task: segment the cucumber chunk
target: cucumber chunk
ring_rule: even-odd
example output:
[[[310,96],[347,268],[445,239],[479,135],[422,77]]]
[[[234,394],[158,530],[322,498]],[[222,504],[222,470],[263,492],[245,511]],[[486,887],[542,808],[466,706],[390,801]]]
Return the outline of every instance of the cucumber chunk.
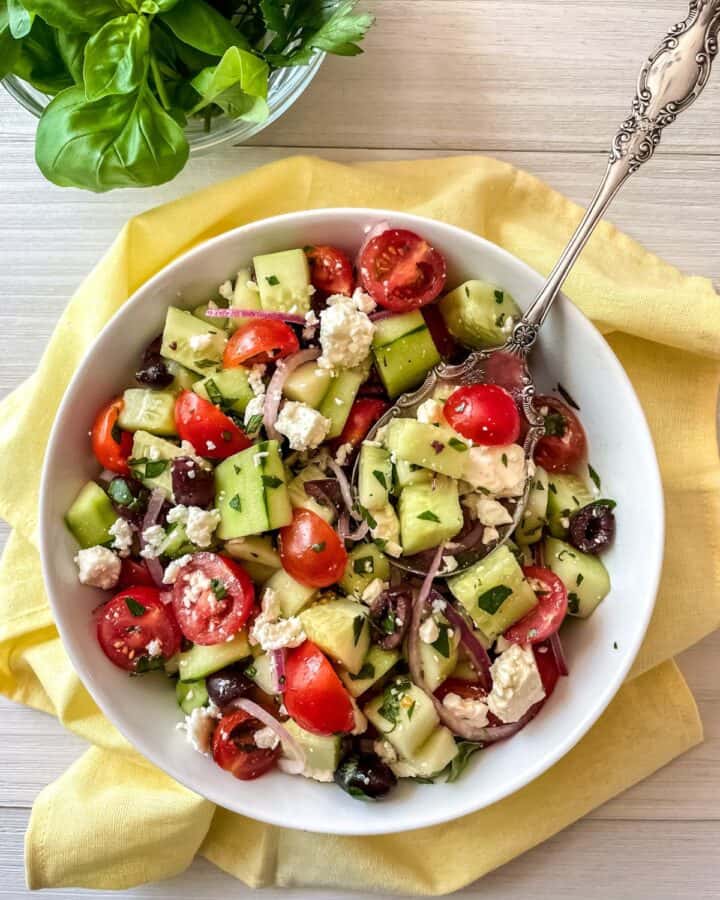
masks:
[[[544,543],[544,551],[545,565],[562,580],[568,591],[568,611],[570,615],[585,618],[589,617],[603,599],[609,594],[611,587],[609,575],[602,561],[596,556],[581,552],[571,545],[554,538],[547,538]]]
[[[184,682],[193,682],[205,677],[232,663],[237,662],[251,655],[250,647],[245,630],[234,636],[232,640],[213,645],[195,645],[189,650],[179,654],[178,661],[179,679]]]
[[[568,534],[568,519],[574,512],[593,501],[593,496],[586,484],[577,475],[552,473],[549,477],[547,515],[549,530],[554,537],[563,538]]]
[[[291,312],[305,314],[310,309],[310,271],[306,255],[302,249],[294,249],[254,257],[253,261],[259,293],[261,306],[265,310]]]
[[[360,453],[358,486],[359,500],[362,505],[370,510],[381,508],[389,502],[389,493],[392,486],[392,465],[389,452],[383,448],[363,443]]]
[[[447,581],[448,586],[453,594],[463,605],[478,627],[489,640],[493,640],[537,606],[537,597],[524,576],[522,570],[510,549],[504,545],[497,548],[486,557],[463,572]]]
[[[308,509],[322,518],[330,524],[336,520],[336,512],[334,506],[323,504],[307,493],[304,487],[305,482],[325,478],[326,474],[320,467],[314,464],[309,464],[298,473],[288,484],[288,494],[292,507]]]
[[[371,582],[378,578],[384,581],[388,581],[390,576],[390,564],[387,557],[376,544],[371,543],[356,544],[348,554],[348,560],[345,571],[339,582],[340,588],[348,595],[360,598]]]
[[[352,369],[343,370],[334,376],[324,397],[319,407],[319,412],[331,421],[331,426],[328,433],[328,438],[338,437],[342,432],[360,387],[368,377],[369,369],[367,365],[361,365]]]
[[[317,589],[299,583],[282,568],[274,572],[265,585],[266,589],[271,589],[276,593],[283,617],[293,617],[310,604],[317,594]]]
[[[434,692],[452,673],[457,666],[460,635],[457,629],[453,629],[446,622],[441,622],[438,627],[440,633],[438,639],[432,644],[428,644],[423,641],[419,641],[420,658],[425,680],[430,690]]]
[[[243,562],[257,563],[273,571],[283,567],[278,552],[274,548],[270,537],[248,536],[235,540],[229,540],[225,547],[226,552],[232,557]]]
[[[460,479],[464,477],[469,455],[467,443],[451,429],[426,423],[421,423],[414,419],[399,418],[389,422],[386,440],[386,446],[397,458],[455,479]]]
[[[441,299],[439,308],[450,333],[462,343],[473,348],[482,348],[502,345],[509,335],[508,318],[517,322],[521,314],[519,307],[510,294],[499,286],[478,280],[472,280],[464,283]]]
[[[359,697],[380,680],[393,668],[402,656],[398,650],[385,650],[376,645],[371,645],[358,673],[352,674],[343,668],[339,674],[349,693],[355,698]]]
[[[544,526],[547,521],[548,498],[549,494],[548,485],[548,474],[542,467],[537,467],[532,481],[525,510],[521,521],[514,535],[516,541],[522,545],[531,545],[541,540]]]
[[[298,367],[286,378],[282,391],[284,395],[290,400],[298,402],[303,402],[313,408],[319,410],[321,404],[329,389],[332,379],[332,374],[330,370],[318,366],[316,362],[310,361]]]
[[[172,391],[162,391],[140,388],[132,388],[124,391],[122,409],[118,418],[118,425],[123,429],[130,432],[145,431],[155,435],[168,436],[177,435],[174,412],[176,396]]]
[[[275,684],[272,669],[271,659],[269,653],[261,653],[250,661],[244,670],[244,674],[252,680],[261,690],[270,695],[275,694]]]
[[[191,312],[170,306],[167,311],[161,349],[161,354],[168,359],[172,360],[197,373],[204,376],[220,367],[227,337],[224,331],[214,326],[209,325],[195,316]]]
[[[248,374],[245,368],[238,366],[229,369],[225,369],[199,380],[192,386],[192,390],[203,398],[208,400],[224,411],[230,411],[243,414],[247,405],[254,395],[248,381]]]
[[[166,366],[168,370],[173,376],[173,380],[166,390],[170,391],[175,394],[179,393],[183,390],[191,390],[194,384],[198,381],[199,377],[197,373],[193,372],[176,362],[171,360],[166,360]]]
[[[206,302],[192,309],[192,314],[206,324],[223,331],[227,331],[227,327],[228,319],[207,316],[207,312],[210,307],[210,303]],[[226,304],[224,300],[215,304],[215,308],[219,307],[224,308]]]
[[[171,559],[176,559],[188,553],[192,553],[196,552],[198,548],[188,539],[185,526],[179,522],[172,525],[169,529],[166,537],[159,548],[159,555],[166,556]]]
[[[196,681],[186,682],[178,680],[176,683],[176,695],[178,703],[183,712],[188,715],[196,708],[202,707],[207,703],[209,698],[204,678]]]
[[[150,489],[160,488],[171,499],[172,494],[171,461],[175,458],[188,455],[187,451],[168,441],[142,430],[134,432],[132,454],[130,462],[131,474]],[[209,465],[198,458],[198,463],[205,467]]]
[[[290,719],[283,724],[284,726],[301,746],[305,753],[306,763],[302,774],[306,777],[324,781],[332,781],[332,776],[340,761],[342,739],[340,735],[317,735],[307,731],[299,726],[294,720]]]
[[[401,489],[410,485],[417,484],[428,483],[432,481],[433,475],[432,471],[402,459],[398,459],[395,465],[395,473],[398,487]]]
[[[370,644],[370,630],[366,608],[358,602],[349,598],[338,598],[315,604],[302,611],[299,616],[307,637],[330,657],[332,661],[340,664],[352,674],[358,674],[361,668]]]
[[[440,725],[430,736],[406,761],[412,769],[415,777],[431,778],[437,775],[445,769],[458,754],[457,745],[452,734],[449,729]]]
[[[109,531],[110,527],[114,524],[118,517],[108,496],[102,488],[94,482],[88,482],[81,490],[66,513],[65,520],[67,526],[82,549],[109,543],[113,538]]]
[[[424,744],[438,724],[439,720],[432,702],[425,692],[412,683],[406,676],[402,676],[388,683],[381,694],[364,707],[363,712],[374,726],[392,745],[401,757],[408,758]]]
[[[416,310],[411,312],[396,315],[380,321],[377,325],[373,341],[373,352],[377,371],[390,397],[394,398],[403,392],[418,386],[423,380],[430,369],[441,360],[429,330],[421,313]]]
[[[463,528],[463,515],[459,500],[457,480],[437,475],[430,484],[414,484],[402,489],[398,506],[401,539],[404,555],[412,555],[437,546],[457,534]]]

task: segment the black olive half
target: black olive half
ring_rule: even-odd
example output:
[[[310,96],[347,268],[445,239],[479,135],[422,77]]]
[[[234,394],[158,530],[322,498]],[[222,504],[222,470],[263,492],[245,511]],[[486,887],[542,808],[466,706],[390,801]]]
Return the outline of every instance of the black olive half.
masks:
[[[247,695],[254,686],[250,680],[243,672],[240,664],[232,664],[206,677],[206,688],[209,696],[213,703],[221,709],[227,706],[235,700]]]
[[[615,532],[615,517],[609,506],[600,502],[588,504],[576,512],[570,517],[569,528],[569,542],[583,553],[598,554],[612,542]]]
[[[143,354],[140,367],[135,373],[135,377],[138,382],[150,388],[164,388],[171,384],[174,376],[169,370],[164,359],[160,354],[161,338],[157,338],[146,348]]]
[[[215,497],[215,488],[213,471],[202,467],[196,460],[190,457],[178,457],[172,460],[171,468],[172,488],[176,503],[190,506],[207,507],[214,503]]]
[[[374,753],[360,753],[346,757],[341,763],[334,775],[335,783],[354,798],[365,800],[374,800],[382,798],[395,786],[397,780],[390,767],[386,764]]]

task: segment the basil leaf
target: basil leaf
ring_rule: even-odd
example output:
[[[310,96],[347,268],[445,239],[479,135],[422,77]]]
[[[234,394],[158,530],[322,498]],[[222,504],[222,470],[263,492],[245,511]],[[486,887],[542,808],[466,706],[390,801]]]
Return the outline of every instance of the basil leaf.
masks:
[[[416,516],[418,519],[438,523],[440,522],[440,518],[434,513],[430,510],[426,510]]]
[[[595,469],[588,462],[588,469],[589,475],[591,479],[595,485],[598,491],[601,489],[601,480],[599,475]]]
[[[21,44],[14,38],[10,29],[9,20],[9,15],[6,0],[0,0],[0,79],[12,71],[20,54]]]
[[[261,479],[263,484],[267,488],[274,489],[278,487],[283,484],[282,479],[276,476],[268,475],[262,475]]]
[[[476,752],[482,748],[482,744],[468,741],[459,741],[457,744],[458,753],[448,765],[447,770],[446,782],[451,783],[457,780],[464,771],[471,756]]]
[[[512,589],[505,585],[498,585],[482,593],[477,601],[478,607],[490,615],[494,615],[502,605],[507,598],[513,593]]]
[[[450,654],[449,625],[448,626],[441,622],[438,626],[439,634],[437,639],[432,644],[439,654],[449,660]]]
[[[159,17],[182,42],[211,55],[220,57],[232,46],[248,49],[249,45],[247,39],[218,11],[202,0],[183,0],[171,9],[162,13]]]
[[[86,46],[83,73],[87,100],[98,100],[108,95],[132,93],[146,81],[149,63],[150,29],[146,16],[132,14],[112,19],[91,37]]]
[[[354,681],[361,680],[371,679],[375,677],[375,666],[370,662],[366,661],[356,675],[349,673],[349,678]]]
[[[196,109],[200,109],[211,103],[219,105],[230,117],[262,122],[268,116],[268,108],[265,99],[267,95],[269,71],[267,63],[250,53],[237,47],[231,47],[224,54],[222,59],[216,66],[203,69],[190,83],[202,98]]]
[[[76,84],[83,85],[83,72],[85,47],[90,36],[86,34],[72,33],[59,30],[56,33],[56,42],[58,51],[66,67]]]
[[[355,646],[357,645],[361,635],[366,619],[365,615],[359,615],[354,618],[353,623],[353,642]]]
[[[306,34],[299,46],[287,55],[267,55],[272,65],[281,66],[307,64],[311,59],[315,50],[321,50],[343,56],[354,56],[363,52],[358,45],[374,21],[374,16],[367,14],[352,15],[358,0],[345,0],[336,5],[331,3],[308,4],[308,9],[299,21],[306,26]]]
[[[30,12],[35,13],[49,25],[69,32],[92,33],[98,30],[106,21],[128,11],[129,4],[124,3],[119,0],[23,0],[25,8]]]
[[[109,96],[97,101],[87,101],[82,87],[76,86],[62,92],[50,103],[40,120],[36,138],[36,160],[45,177],[58,185],[82,187],[98,192],[117,187],[133,187],[163,183],[174,177],[183,167],[188,158],[189,148],[182,127],[165,112],[147,87],[134,94]]]
[[[133,617],[139,617],[144,615],[147,611],[145,606],[137,601],[136,599],[130,596],[124,597],[127,608]]]
[[[7,0],[7,8],[9,29],[12,35],[15,39],[19,40],[25,37],[30,33],[35,15],[27,11],[20,0]]]
[[[30,33],[18,44],[19,52],[13,68],[14,74],[44,93],[54,95],[74,84],[73,80],[59,52],[55,42],[55,32],[40,18],[35,18]]]

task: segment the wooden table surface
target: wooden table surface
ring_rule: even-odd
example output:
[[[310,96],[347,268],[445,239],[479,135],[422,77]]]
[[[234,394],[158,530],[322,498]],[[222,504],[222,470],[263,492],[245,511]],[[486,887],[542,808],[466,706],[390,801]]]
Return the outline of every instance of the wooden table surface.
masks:
[[[603,167],[608,140],[629,105],[639,64],[672,22],[683,18],[688,4],[673,0],[367,0],[379,20],[359,60],[329,60],[298,105],[246,147],[224,146],[192,159],[186,171],[171,184],[154,189],[97,196],[46,185],[33,165],[33,119],[0,95],[0,395],[30,376],[66,301],[130,215],[189,191],[296,152],[311,152],[335,160],[415,158],[467,152],[487,152],[529,170],[581,203],[589,200]],[[681,656],[680,664],[698,701],[706,729],[706,743],[547,842],[462,892],[466,897],[519,898],[654,898],[717,898],[720,894],[717,848],[720,841],[720,635],[716,634]],[[720,280],[720,74],[697,105],[669,130],[654,163],[624,189],[609,218],[681,269]],[[0,898],[25,896],[22,851],[23,834],[34,796],[81,753],[84,745],[48,717],[0,700]],[[183,877],[128,892],[133,898],[183,898],[248,897],[254,893],[200,860]],[[311,897],[307,891],[267,891],[267,897]],[[79,896],[77,891],[50,891],[50,896]]]

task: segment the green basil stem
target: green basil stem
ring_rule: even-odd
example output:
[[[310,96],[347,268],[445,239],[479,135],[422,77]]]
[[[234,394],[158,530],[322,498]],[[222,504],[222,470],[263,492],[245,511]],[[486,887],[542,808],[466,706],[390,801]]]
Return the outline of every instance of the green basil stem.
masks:
[[[150,65],[152,72],[159,99],[163,107],[167,111],[169,111],[171,105],[166,91],[164,82],[158,66],[155,54],[150,54]]]

